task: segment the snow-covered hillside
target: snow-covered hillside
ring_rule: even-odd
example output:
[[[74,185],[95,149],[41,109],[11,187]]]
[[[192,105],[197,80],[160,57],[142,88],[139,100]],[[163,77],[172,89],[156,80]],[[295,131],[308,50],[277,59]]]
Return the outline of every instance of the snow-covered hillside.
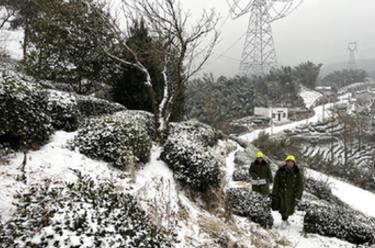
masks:
[[[235,217],[236,226],[231,231],[224,222],[189,199],[174,180],[172,172],[165,163],[159,160],[160,147],[153,148],[150,162],[138,172],[133,183],[129,174],[113,167],[104,162],[90,159],[76,151],[69,150],[66,145],[76,134],[59,131],[51,137],[50,142],[39,150],[28,153],[25,169],[26,184],[15,179],[23,174],[20,168],[24,158],[24,153],[18,153],[11,157],[7,164],[2,164],[0,173],[1,177],[1,217],[8,220],[15,210],[12,197],[19,191],[31,184],[42,183],[50,180],[55,184],[62,184],[66,181],[71,182],[77,180],[74,170],[79,170],[85,175],[89,175],[97,181],[109,180],[114,182],[119,191],[131,192],[135,196],[139,203],[152,217],[154,222],[175,234],[178,241],[174,247],[201,247],[205,245],[216,247],[212,241],[212,234],[208,231],[225,232],[228,237],[232,237],[233,244],[240,240],[244,243],[250,240],[254,241],[262,235],[268,235],[265,230],[251,223],[245,218]],[[292,247],[321,247],[325,246],[332,247],[355,247],[351,244],[335,239],[327,238],[316,235],[303,235],[303,212],[298,212],[291,220],[292,226],[284,230],[280,228],[281,222],[278,213],[274,212],[275,223],[273,230],[274,240],[289,240]],[[230,179],[234,169],[234,154],[238,149],[229,153],[227,157],[225,170],[228,188],[237,185]],[[375,200],[375,196],[362,191],[362,195],[356,193],[361,191],[355,187],[351,186],[350,190],[360,198],[364,197],[370,201],[367,208],[358,209],[371,214],[371,201]],[[333,192],[345,201],[345,193],[349,186],[336,179]],[[357,198],[351,198],[349,204],[354,207],[359,206]],[[240,232],[235,230],[240,227]],[[324,177],[320,173],[318,177]]]
[[[76,133],[68,133],[63,131],[59,131],[52,136],[50,142],[39,150],[35,151],[31,151],[26,154],[26,160],[24,172],[22,171],[21,166],[24,160],[24,153],[18,153],[11,155],[6,161],[1,163],[0,170],[1,179],[0,182],[0,197],[1,201],[0,214],[4,220],[9,219],[16,209],[13,203],[15,194],[25,188],[33,184],[49,181],[60,184],[67,182],[74,182],[77,178],[74,172],[76,170],[81,171],[84,175],[88,175],[94,179],[103,181],[110,180],[126,189],[128,179],[122,175],[125,173],[110,166],[105,162],[93,160],[77,152],[67,149],[67,142],[73,138]],[[16,179],[23,176],[23,173],[26,178],[26,183]]]
[[[315,115],[307,120],[299,121],[282,126],[255,131],[241,137],[245,142],[240,142],[244,147],[229,139],[213,128],[197,121],[188,121],[172,124],[165,142],[155,140],[151,114],[140,111],[131,111],[110,102],[93,98],[82,99],[69,93],[45,89],[37,82],[31,90],[30,83],[14,75],[3,74],[1,79],[4,86],[0,92],[20,116],[3,107],[3,115],[7,117],[5,133],[18,133],[25,145],[22,150],[2,156],[0,162],[0,238],[12,247],[26,247],[30,246],[51,247],[182,247],[351,247],[373,241],[371,220],[367,223],[363,216],[375,216],[371,206],[375,201],[375,195],[335,179],[330,179],[332,190],[324,188],[334,200],[321,198],[314,188],[320,182],[309,181],[310,185],[297,212],[291,219],[291,226],[282,229],[279,214],[269,209],[269,198],[250,192],[251,184],[245,181],[234,181],[234,174],[240,169],[247,171],[257,149],[250,144],[261,131],[277,133],[293,129],[298,130],[302,124],[318,122],[329,114],[325,112],[335,104],[314,107]],[[356,230],[345,230],[345,223],[340,218],[335,227],[341,236],[313,231],[306,233],[306,224],[322,224],[320,219],[307,222],[305,216],[330,207],[338,207],[355,217],[352,224]],[[312,178],[327,179],[324,174],[308,171],[307,176]],[[14,128],[13,119],[24,125],[20,130]],[[22,132],[37,121],[44,125],[34,125],[31,132]],[[360,198],[367,198],[369,205],[360,204]],[[345,191],[351,191],[356,197],[350,197]],[[39,95],[49,96],[40,102]],[[277,169],[276,161],[272,161],[273,170]],[[19,93],[28,104],[18,99]],[[346,103],[348,99],[342,98],[341,103]],[[242,165],[238,162],[242,153]],[[305,97],[311,100],[309,92]]]
[[[62,186],[77,180],[76,171],[80,171],[84,175],[88,175],[98,182],[110,181],[114,183],[119,192],[129,192],[136,198],[140,205],[150,216],[154,223],[165,230],[175,241],[173,247],[223,247],[216,243],[216,235],[228,238],[227,242],[234,244],[242,244],[242,247],[250,247],[251,233],[254,233],[254,237],[266,232],[259,229],[252,223],[247,220],[238,220],[238,224],[225,223],[224,220],[204,209],[200,204],[192,201],[180,188],[173,177],[173,173],[163,161],[159,160],[160,149],[157,145],[153,147],[150,161],[132,178],[131,173],[117,169],[102,161],[93,160],[81,154],[77,151],[71,151],[67,146],[68,142],[77,134],[76,132],[68,133],[60,130],[52,136],[50,142],[38,150],[27,153],[24,173],[20,166],[24,159],[24,153],[17,153],[11,156],[6,163],[2,163],[0,167],[1,187],[0,196],[1,210],[0,215],[5,221],[11,218],[16,210],[13,197],[19,192],[35,184],[43,184],[47,182]],[[234,152],[230,152],[227,169],[233,164]],[[221,142],[222,149],[229,145],[224,142]],[[18,180],[24,174],[25,182]],[[269,238],[267,242],[275,242]]]

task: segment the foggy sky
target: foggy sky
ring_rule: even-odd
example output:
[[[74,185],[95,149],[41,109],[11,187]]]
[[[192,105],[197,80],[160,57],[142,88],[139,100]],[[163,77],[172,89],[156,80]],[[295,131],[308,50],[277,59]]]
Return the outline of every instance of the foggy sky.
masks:
[[[327,65],[339,62],[344,62],[348,60],[347,46],[349,41],[357,41],[359,48],[357,55],[357,59],[375,59],[375,0],[305,0],[303,4],[293,13],[289,16],[272,24],[279,64],[284,65],[294,65],[309,60],[318,63],[322,63]],[[230,50],[221,57],[218,57],[246,32],[249,18],[248,14],[237,20],[229,19],[225,24],[221,30],[221,42],[217,47],[211,60],[205,68],[205,72],[212,72],[216,76],[222,75],[229,76],[235,75],[238,71],[240,57],[244,41],[244,37]],[[221,23],[217,26],[221,26],[228,14],[229,9],[225,0],[190,0],[186,1],[182,1],[185,8],[190,8],[195,16],[201,12],[202,8],[214,8],[221,13],[222,18]]]
[[[308,60],[327,65],[334,64],[338,62],[346,62],[348,58],[347,45],[349,41],[357,41],[359,48],[356,59],[375,59],[375,0],[305,0],[303,4],[293,13],[289,16],[272,24],[277,55],[280,65],[295,65]],[[211,72],[216,76],[232,76],[238,73],[241,54],[250,14],[244,16],[236,20],[228,18],[229,9],[225,0],[180,0],[183,4],[184,9],[190,9],[193,13],[193,18],[197,18],[203,9],[215,8],[223,16],[218,26],[221,33],[220,42],[216,48],[214,54],[202,72]],[[20,58],[22,53],[20,42],[22,38],[22,33],[12,35],[11,40],[5,45],[13,57]],[[233,48],[223,54],[227,49],[237,42]],[[10,36],[5,33],[5,37]]]

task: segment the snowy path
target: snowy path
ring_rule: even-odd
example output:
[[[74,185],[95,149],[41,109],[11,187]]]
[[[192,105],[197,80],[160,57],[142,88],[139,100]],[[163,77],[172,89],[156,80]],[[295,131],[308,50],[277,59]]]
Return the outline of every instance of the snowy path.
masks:
[[[274,126],[273,128],[269,127],[265,129],[262,129],[256,130],[250,133],[240,136],[240,138],[246,141],[251,142],[255,140],[261,132],[265,132],[269,134],[276,134],[282,132],[286,130],[290,130],[302,125],[310,123],[315,123],[321,121],[325,118],[329,117],[329,110],[335,105],[332,103],[331,103],[320,106],[314,108],[315,114],[314,116],[308,119],[303,120],[290,123],[283,125],[278,126]]]
[[[325,119],[329,117],[330,115],[330,109],[331,109],[337,104],[348,103],[349,100],[350,102],[351,94],[347,94],[340,97],[338,102],[334,103],[330,103],[318,106],[314,108],[315,115],[312,117],[304,120],[293,122],[283,125],[278,126],[274,126],[273,128],[270,127],[263,129],[256,130],[247,134],[240,136],[240,138],[246,141],[251,142],[255,140],[261,132],[265,132],[269,134],[275,134],[280,133],[286,130],[291,130],[296,128],[296,127],[310,123],[316,123]],[[310,101],[306,99],[305,99],[305,101]]]
[[[353,208],[359,211],[368,216],[375,217],[375,194],[350,184],[334,178],[330,177],[326,175],[313,170],[308,169],[305,175],[319,180],[326,181],[331,185],[332,192],[336,196],[341,200]]]
[[[277,233],[282,237],[288,240],[293,243],[292,247],[299,248],[312,248],[333,247],[352,248],[356,247],[356,246],[347,242],[334,238],[330,238],[317,235],[313,234],[303,234],[303,224],[304,212],[297,212],[292,216],[290,218],[290,225],[284,229],[280,227],[282,222],[280,216],[278,212],[273,212],[274,224],[273,231]]]

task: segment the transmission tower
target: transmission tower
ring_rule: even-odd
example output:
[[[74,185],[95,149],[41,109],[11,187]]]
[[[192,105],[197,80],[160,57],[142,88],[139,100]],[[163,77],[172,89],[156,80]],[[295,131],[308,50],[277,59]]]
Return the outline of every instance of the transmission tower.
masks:
[[[247,0],[246,5],[241,5],[241,0],[227,0],[234,18],[238,18],[248,13],[251,13],[245,41],[241,57],[240,70],[240,75],[247,76],[264,74],[277,67],[278,65],[272,30],[271,23],[284,17],[290,14],[301,4],[303,0]]]
[[[358,50],[358,46],[357,42],[349,42],[348,45],[349,56],[348,69],[351,70],[355,70],[357,69],[356,58],[356,53]]]

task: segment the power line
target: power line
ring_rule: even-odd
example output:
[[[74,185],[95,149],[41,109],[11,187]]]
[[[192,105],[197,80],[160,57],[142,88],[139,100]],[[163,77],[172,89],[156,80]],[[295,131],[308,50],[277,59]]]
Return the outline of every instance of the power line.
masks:
[[[219,54],[214,52],[216,54],[218,54],[218,56],[217,56],[210,62],[207,64],[210,65],[212,64],[222,57],[225,57],[230,58],[234,60],[238,60],[239,62],[242,60],[238,59],[232,58],[228,56],[224,55],[228,52],[236,45],[237,45],[238,42],[241,41],[244,36],[246,36],[247,33],[245,33],[241,35],[235,42],[230,45],[227,49],[220,53]]]

